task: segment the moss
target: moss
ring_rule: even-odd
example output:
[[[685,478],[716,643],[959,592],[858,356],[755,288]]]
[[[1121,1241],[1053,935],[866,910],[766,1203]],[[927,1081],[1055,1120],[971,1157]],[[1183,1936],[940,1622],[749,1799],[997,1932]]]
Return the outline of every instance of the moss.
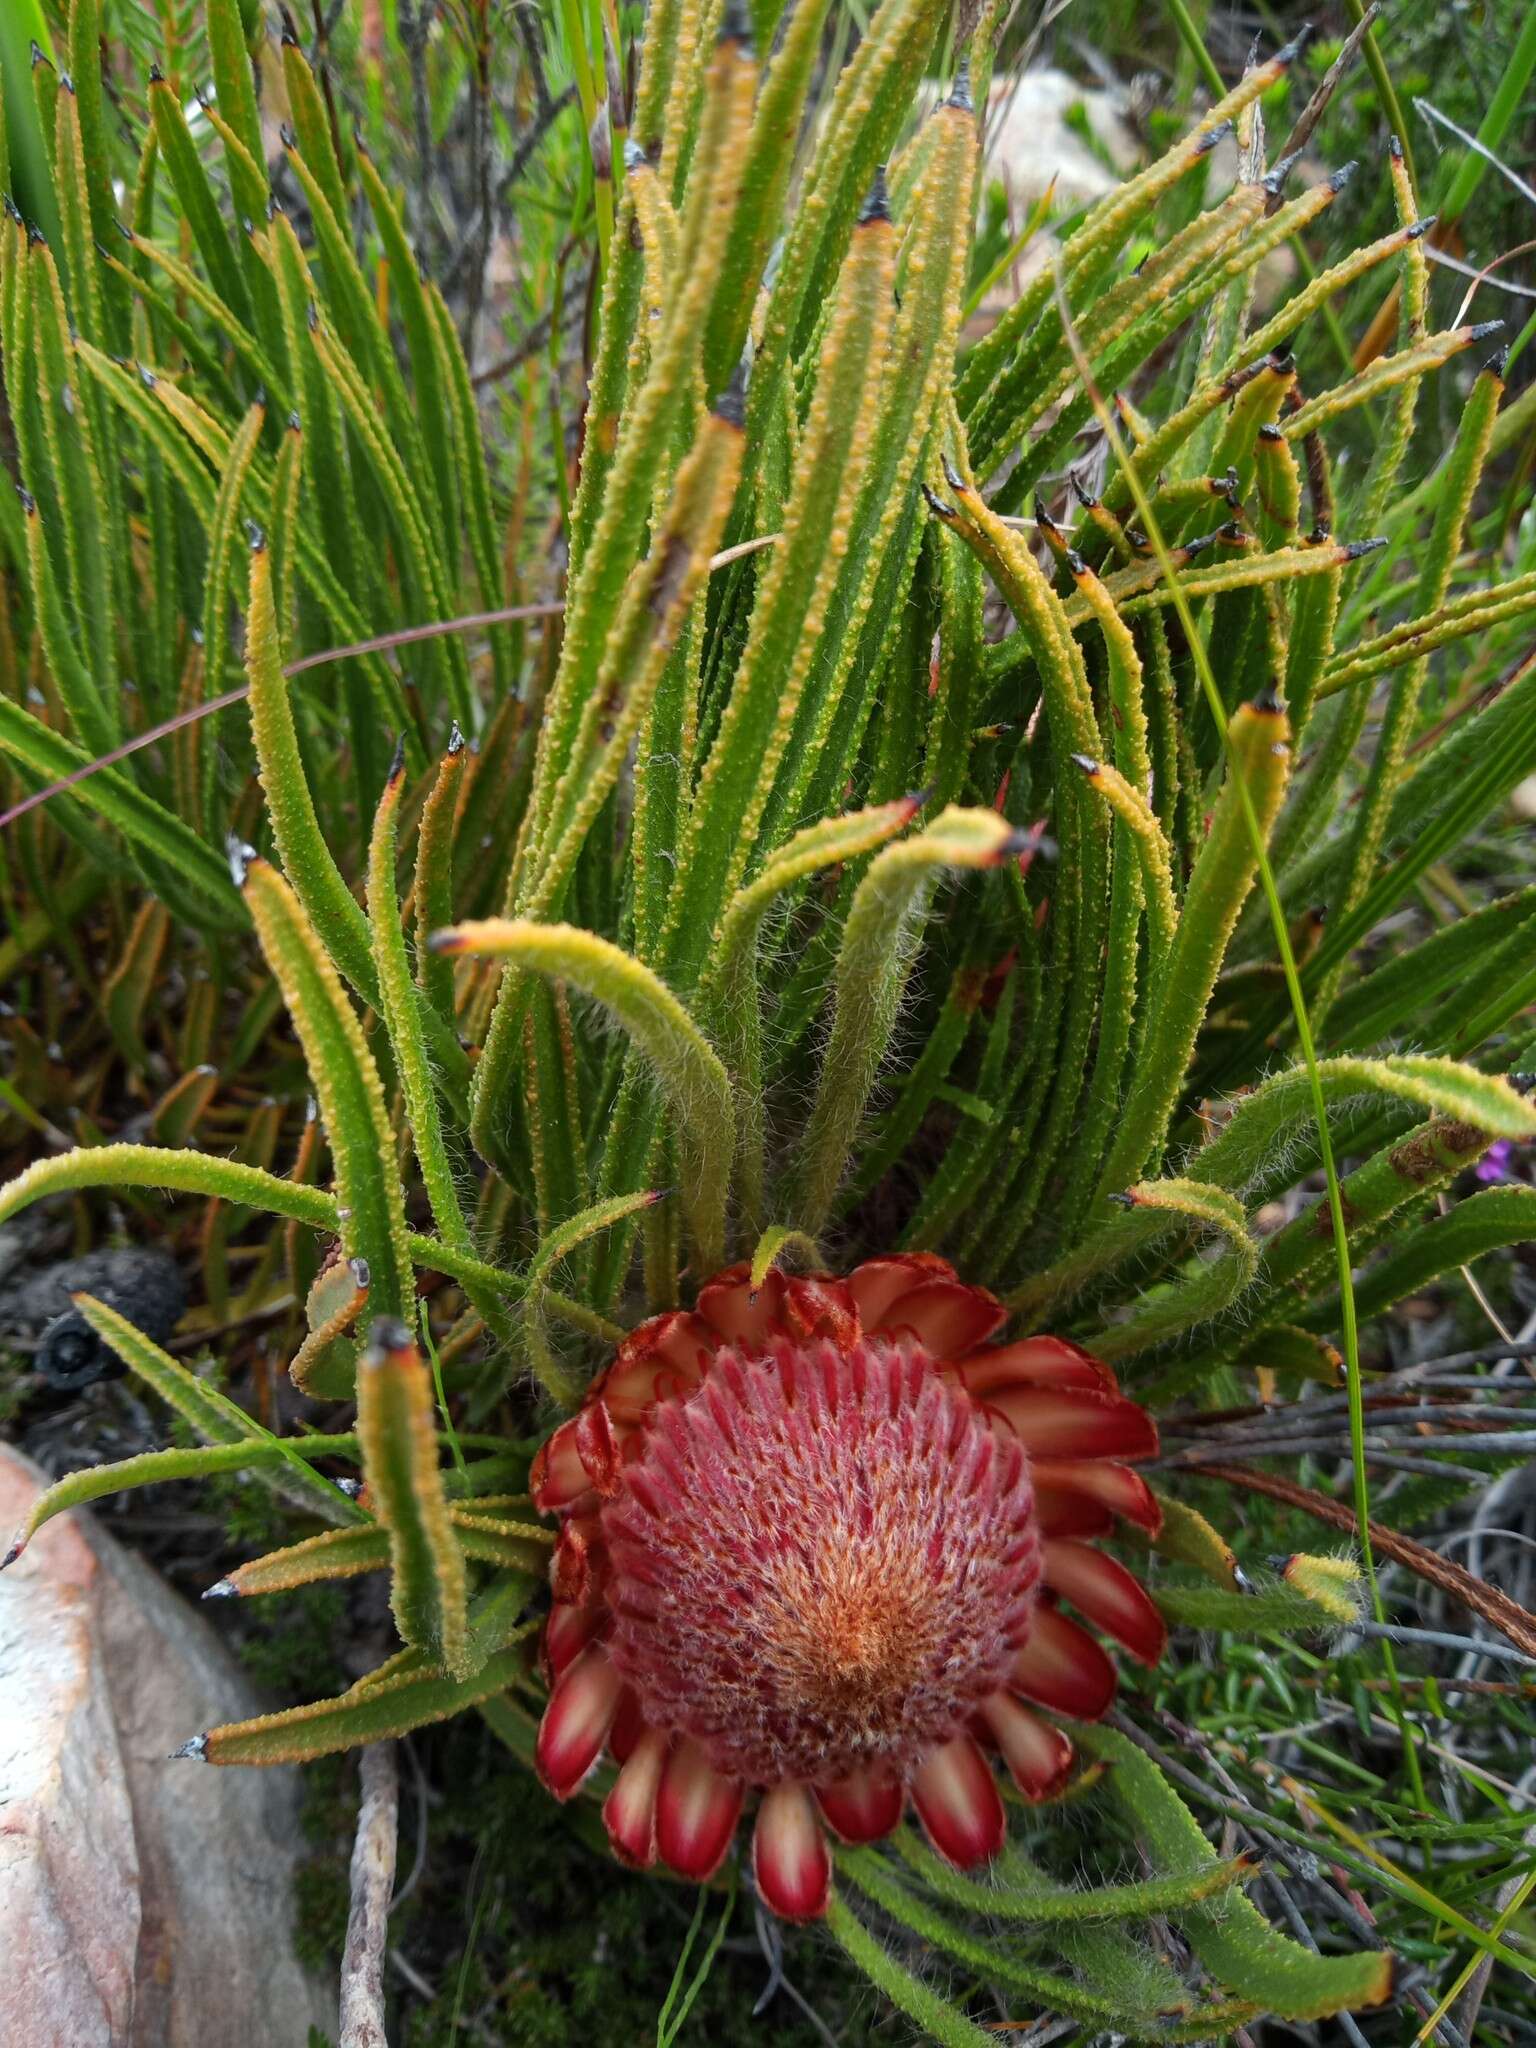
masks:
[[[401,2020],[401,2048],[459,2048],[469,2016],[498,2048],[555,2048],[579,2041],[653,2040],[698,1896],[690,1887],[625,1871],[581,1842],[568,1819],[478,1720],[443,1730],[421,1759],[445,1798],[431,1808],[429,1858],[423,1881],[398,1915],[398,1938],[413,1964],[437,1989],[430,2003],[409,1999]],[[683,2041],[740,2040],[746,2020],[770,1979],[770,1966],[755,1937],[753,1902],[743,1893],[737,1902],[725,1943],[689,2017]],[[785,1930],[784,1973],[844,2048],[875,2041],[873,2007],[818,1931]],[[813,2048],[828,2038],[780,1989],[751,2027],[751,2038],[767,2048]],[[401,1859],[410,1862],[413,1821],[407,1789]]]
[[[347,1855],[328,1854],[307,1859],[295,1872],[295,1907],[294,1936],[296,1953],[304,1967],[328,1974],[336,1971],[344,1951],[349,1905]]]

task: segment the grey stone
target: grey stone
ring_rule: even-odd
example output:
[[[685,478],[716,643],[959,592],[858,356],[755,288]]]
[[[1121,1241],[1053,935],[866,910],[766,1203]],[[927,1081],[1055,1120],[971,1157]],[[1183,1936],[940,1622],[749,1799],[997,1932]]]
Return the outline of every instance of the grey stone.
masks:
[[[292,1948],[294,1869],[302,1853],[296,1771],[215,1768],[169,1755],[188,1735],[265,1707],[210,1629],[152,1570],[77,1512],[50,1522],[0,1580],[0,1925],[5,1931],[5,1969],[0,1975],[0,2038],[38,2048],[305,2048],[310,2025],[334,2028],[335,1992],[305,1973]],[[0,1537],[23,1519],[46,1478],[18,1454],[0,1445]]]

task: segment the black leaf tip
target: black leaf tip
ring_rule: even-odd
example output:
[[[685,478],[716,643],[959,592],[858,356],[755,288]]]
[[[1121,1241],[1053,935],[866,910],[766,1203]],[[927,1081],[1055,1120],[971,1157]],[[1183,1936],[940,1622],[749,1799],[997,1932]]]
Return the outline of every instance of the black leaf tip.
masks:
[[[1095,757],[1082,753],[1075,753],[1070,756],[1072,761],[1087,777],[1091,778],[1101,773],[1102,765]]]
[[[157,388],[158,379],[154,373],[141,363],[137,367],[140,381],[145,389],[152,392]]]
[[[251,554],[259,555],[265,552],[268,539],[263,529],[253,520],[246,520],[246,532]]]
[[[1294,36],[1276,55],[1274,62],[1279,66],[1288,67],[1294,64],[1302,54],[1313,33],[1313,23],[1307,22],[1302,24]]]
[[[713,408],[716,417],[736,430],[744,429],[746,419],[747,366],[744,358],[738,361],[727,384],[716,397]]]
[[[935,791],[935,785],[929,785],[908,793],[903,801],[909,808],[910,814],[914,815],[931,801]]]
[[[404,776],[406,743],[405,733],[402,729],[397,738],[386,780],[390,786],[397,785]]]
[[[165,83],[165,74],[158,63],[151,63],[148,75],[148,82],[151,87]]]
[[[237,1587],[227,1576],[215,1582],[205,1589],[200,1597],[205,1600],[237,1597]]]
[[[1186,563],[1193,558],[1215,544],[1227,528],[1223,528],[1214,533],[1198,536],[1183,544],[1179,551]]]
[[[410,1349],[413,1345],[414,1339],[408,1326],[400,1319],[386,1316],[375,1319],[369,1330],[369,1350],[374,1353],[394,1353]]]
[[[1388,536],[1378,536],[1345,544],[1343,550],[1343,559],[1347,562],[1352,562],[1388,546]]]
[[[312,333],[318,331],[320,322],[318,305],[311,299],[306,310],[306,319],[308,328]]]
[[[1400,137],[1395,131],[1389,134],[1387,145],[1390,158],[1395,162],[1401,163],[1404,159],[1403,145]]]
[[[232,879],[236,888],[241,890],[245,888],[251,863],[258,857],[255,848],[240,839],[238,835],[231,834],[226,841],[226,853]]]
[[[279,136],[282,147],[287,152],[297,151],[297,137],[291,125],[287,123],[281,123],[279,127]]]
[[[1214,150],[1223,139],[1233,131],[1234,125],[1233,121],[1229,119],[1219,124],[1200,138],[1197,147],[1197,155],[1207,154]]]
[[[337,1490],[349,1499],[356,1500],[363,1493],[363,1482],[357,1478],[348,1476],[333,1479],[333,1483]]]
[[[958,494],[964,495],[968,488],[967,484],[946,452],[941,455],[941,466],[948,486]]]
[[[958,515],[955,508],[939,497],[924,480],[920,487],[923,495],[930,509],[936,516],[948,520],[955,519]]]
[[[53,68],[50,60],[36,39],[31,39],[30,44],[30,61],[34,70],[41,64]]]
[[[623,157],[626,171],[630,172],[650,168],[649,161],[644,150],[639,143],[632,138],[627,138],[624,146]]]
[[[15,487],[24,513],[29,518],[37,514],[37,506],[35,498],[25,486],[18,483]]]
[[[750,11],[745,0],[726,0],[717,37],[717,46],[736,45],[745,56],[752,56],[754,49],[754,39]]]
[[[1092,510],[1098,507],[1100,500],[1087,485],[1082,474],[1074,469],[1068,471],[1070,485],[1084,509]]]
[[[1265,716],[1276,716],[1282,714],[1285,708],[1284,701],[1277,687],[1272,684],[1262,690],[1253,698],[1250,709]]]
[[[1280,376],[1290,376],[1296,367],[1294,354],[1289,347],[1283,346],[1270,353],[1266,360],[1266,367],[1274,374]]]
[[[1404,231],[1404,239],[1410,242],[1424,237],[1436,223],[1438,216],[1429,215],[1409,224]]]
[[[876,167],[870,187],[858,216],[858,224],[862,226],[876,222],[890,222],[891,214],[885,164],[881,164]]]
[[[1271,197],[1278,197],[1291,172],[1300,160],[1303,151],[1298,149],[1277,161],[1262,181],[1264,189]]]
[[[1270,444],[1284,441],[1283,431],[1276,422],[1264,422],[1258,429],[1258,438]],[[1229,480],[1223,486],[1228,496],[1231,497],[1236,485]]]
[[[970,59],[967,53],[959,62],[951,92],[943,105],[968,113],[974,112]]]
[[[1129,1191],[1123,1191],[1110,1194],[1107,1198],[1115,1206],[1130,1210],[1139,1206],[1138,1199],[1135,1194]]]
[[[23,1541],[17,1540],[10,1545],[0,1560],[0,1571],[5,1570],[17,1560],[22,1553],[24,1546]]]
[[[1077,579],[1086,578],[1091,572],[1085,559],[1077,550],[1069,548],[1065,555],[1065,561],[1070,573]]]
[[[1472,343],[1485,339],[1492,335],[1503,331],[1505,324],[1502,319],[1496,318],[1472,325],[1468,331],[1468,342]]]
[[[1481,366],[1483,373],[1492,374],[1501,384],[1505,381],[1510,350],[1510,344],[1506,343],[1496,350]]]
[[[73,97],[77,94],[71,74],[67,71],[60,71],[59,76],[59,87]]]
[[[466,744],[465,737],[456,720],[451,723],[450,733],[446,749],[447,758],[454,758],[464,750]]]
[[[170,1753],[170,1760],[192,1759],[207,1762],[208,1737],[204,1732],[194,1736]]]
[[[349,1269],[355,1286],[361,1291],[367,1292],[371,1284],[371,1270],[367,1259],[355,1257],[349,1261]]]

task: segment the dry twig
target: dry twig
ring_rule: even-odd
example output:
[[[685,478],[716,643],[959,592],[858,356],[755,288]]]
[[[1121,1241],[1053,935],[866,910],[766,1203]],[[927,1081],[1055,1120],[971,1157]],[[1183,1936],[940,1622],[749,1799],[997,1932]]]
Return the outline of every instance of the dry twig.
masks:
[[[388,1915],[395,1875],[398,1811],[398,1769],[394,1741],[370,1744],[361,1751],[361,1802],[350,1870],[350,1909],[341,1978],[338,2048],[386,2048],[383,1981]]]

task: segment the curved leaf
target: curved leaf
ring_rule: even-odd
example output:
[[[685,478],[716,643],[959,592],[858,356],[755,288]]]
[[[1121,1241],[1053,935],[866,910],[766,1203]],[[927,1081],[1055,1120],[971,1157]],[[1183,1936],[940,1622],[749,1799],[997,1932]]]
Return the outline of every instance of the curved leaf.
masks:
[[[681,1002],[652,970],[599,935],[564,924],[540,925],[521,919],[491,919],[464,924],[434,935],[430,942],[439,952],[506,958],[568,983],[608,1010],[644,1055],[679,1118],[683,1168],[683,1197],[705,1272],[723,1263],[727,1188],[734,1147],[734,1117],[728,1080],[721,1061]]]
[[[789,1209],[799,1227],[814,1235],[826,1219],[845,1171],[853,1138],[886,1055],[909,973],[922,917],[943,870],[995,868],[1017,846],[1016,834],[995,812],[951,807],[922,832],[877,855],[855,893],[838,954],[832,1025],[805,1134]]]
[[[1321,1956],[1276,1933],[1241,1893],[1228,1893],[1218,1905],[1198,1906],[1179,1914],[1179,1924],[1197,1955],[1220,1981],[1237,1988],[1283,2018],[1306,2020],[1382,2005],[1391,1994],[1394,1975],[1393,1957],[1383,1951]],[[1075,1731],[1086,1752],[1114,1765],[1103,1781],[1112,1799],[1125,1813],[1145,1854],[1161,1872],[1186,1872],[1215,1862],[1215,1855],[1191,1813],[1165,1777],[1134,1743],[1116,1731],[1096,1726]]]

